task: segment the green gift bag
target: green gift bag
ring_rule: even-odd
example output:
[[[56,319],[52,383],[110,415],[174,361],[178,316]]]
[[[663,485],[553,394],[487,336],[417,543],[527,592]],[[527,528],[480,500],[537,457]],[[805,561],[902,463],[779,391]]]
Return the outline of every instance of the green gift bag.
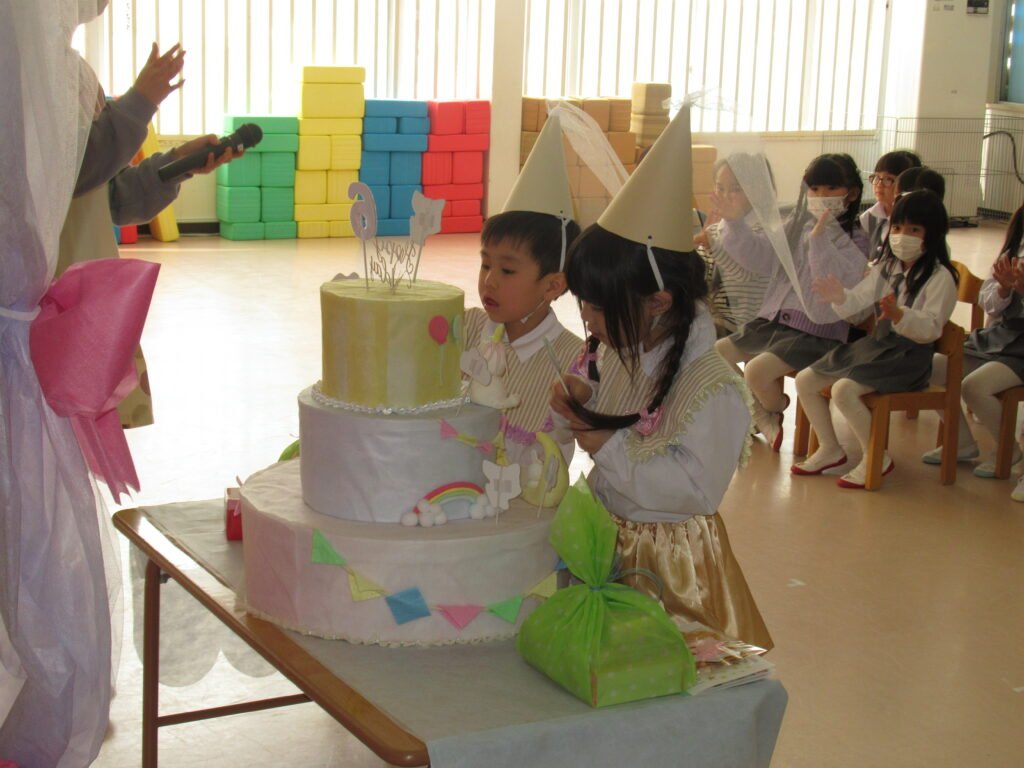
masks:
[[[616,550],[617,526],[582,478],[566,493],[551,524],[550,541],[571,572],[584,583],[559,590],[523,622],[516,647],[525,660],[576,696],[596,707],[684,692],[695,680],[695,664],[683,636],[658,602],[628,586],[611,582]]]

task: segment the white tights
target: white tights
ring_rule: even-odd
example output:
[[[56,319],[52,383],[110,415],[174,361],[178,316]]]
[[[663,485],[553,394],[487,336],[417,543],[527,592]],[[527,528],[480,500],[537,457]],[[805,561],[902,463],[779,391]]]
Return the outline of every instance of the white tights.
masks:
[[[871,411],[862,401],[862,396],[875,391],[873,387],[860,384],[850,379],[839,379],[814,372],[810,367],[800,372],[796,378],[796,387],[800,401],[819,442],[820,450],[829,453],[838,451],[840,447],[829,410],[829,402],[821,393],[821,389],[832,386],[831,397],[837,408],[846,419],[862,448],[863,455],[866,455],[870,437]]]
[[[963,362],[962,400],[977,417],[981,424],[992,436],[994,440],[998,440],[1001,418],[1001,404],[997,397],[999,393],[1007,389],[1024,383],[1008,366],[995,361],[986,362],[975,357],[964,355]],[[976,444],[961,408],[958,450],[974,448]],[[947,357],[940,355],[934,355],[931,382],[935,384],[943,384],[946,377]]]
[[[716,350],[739,372],[739,363],[745,363],[742,374],[755,399],[755,405],[770,413],[780,413],[785,410],[786,403],[783,387],[783,377],[795,369],[772,353],[747,354],[739,350],[727,336],[718,340],[715,345]]]

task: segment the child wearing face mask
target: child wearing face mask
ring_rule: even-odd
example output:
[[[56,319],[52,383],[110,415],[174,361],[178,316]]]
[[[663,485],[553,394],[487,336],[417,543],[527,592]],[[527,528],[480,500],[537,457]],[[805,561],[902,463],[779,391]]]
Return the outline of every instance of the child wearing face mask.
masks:
[[[926,189],[902,195],[894,205],[890,221],[890,232],[881,257],[857,286],[847,290],[834,275],[815,280],[813,288],[822,301],[829,302],[840,316],[856,316],[877,300],[876,324],[871,334],[836,349],[800,373],[796,379],[798,396],[821,444],[805,461],[793,465],[791,471],[796,476],[818,475],[827,469],[847,465],[847,455],[837,440],[823,388],[831,386],[832,399],[840,413],[847,419],[863,451],[860,463],[837,481],[840,488],[864,488],[867,448],[870,437],[871,414],[861,397],[872,392],[889,393],[922,389],[928,385],[932,369],[933,346],[951,315],[957,299],[957,273],[951,264],[947,244],[948,218],[940,198]],[[883,458],[883,476],[895,468],[888,455]]]
[[[744,362],[743,375],[754,397],[754,424],[776,453],[782,444],[782,414],[790,401],[783,391],[783,376],[801,370],[849,340],[850,323],[825,307],[808,308],[812,301],[812,279],[829,274],[837,276],[842,286],[854,286],[864,275],[868,242],[857,218],[863,187],[855,161],[847,154],[825,154],[814,159],[806,169],[798,201],[784,228],[796,281],[782,267],[776,247],[768,233],[755,231],[745,222],[743,210],[733,201],[714,194],[712,200],[723,217],[722,244],[735,260],[749,270],[769,276],[769,282],[759,314],[737,332],[716,342],[716,350],[737,368]]]

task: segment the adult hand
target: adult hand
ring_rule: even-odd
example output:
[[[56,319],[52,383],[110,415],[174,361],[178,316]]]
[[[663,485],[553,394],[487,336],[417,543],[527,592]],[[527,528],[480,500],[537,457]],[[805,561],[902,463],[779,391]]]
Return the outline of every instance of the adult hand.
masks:
[[[158,106],[168,95],[182,86],[184,82],[183,78],[172,84],[172,80],[179,76],[183,68],[185,52],[179,43],[160,56],[157,43],[153,42],[150,55],[135,81],[134,89],[150,101],[153,105]]]
[[[879,300],[880,312],[879,318],[883,320],[888,319],[894,323],[898,323],[902,320],[904,313],[897,303],[897,298],[895,293],[890,293]]]
[[[174,149],[170,153],[174,159],[186,156],[207,146],[216,146],[220,140],[214,133],[196,138]],[[244,150],[235,153],[233,147],[229,147],[218,157],[214,157],[212,152],[208,155],[206,165],[191,172],[193,175],[210,173],[220,166],[244,155]]]
[[[827,275],[827,276],[813,280],[812,285],[812,290],[818,298],[819,303],[828,303],[839,304],[843,302],[845,298],[845,289],[837,277],[833,275]]]

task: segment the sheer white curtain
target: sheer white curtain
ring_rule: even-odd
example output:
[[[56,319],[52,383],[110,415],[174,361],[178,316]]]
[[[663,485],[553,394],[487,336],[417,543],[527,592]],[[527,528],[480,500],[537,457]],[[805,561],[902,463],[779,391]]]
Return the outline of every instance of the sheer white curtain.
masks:
[[[0,0],[0,179],[0,410],[0,670],[0,757],[25,766],[86,766],[95,758],[106,729],[111,688],[111,640],[109,598],[102,553],[103,532],[93,486],[69,421],[52,413],[39,388],[29,351],[30,322],[55,270],[60,233],[76,179],[97,98],[97,81],[69,45],[77,25],[98,15],[107,0]]]

